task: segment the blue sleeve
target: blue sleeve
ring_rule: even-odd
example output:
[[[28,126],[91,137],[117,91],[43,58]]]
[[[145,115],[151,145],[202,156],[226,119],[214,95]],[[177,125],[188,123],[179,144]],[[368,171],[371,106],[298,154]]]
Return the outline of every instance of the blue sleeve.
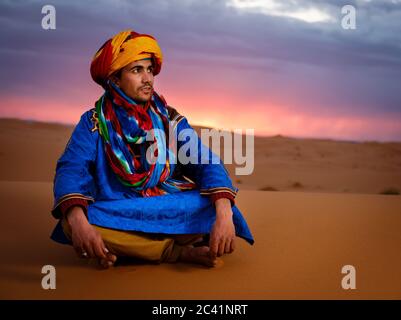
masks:
[[[177,147],[178,161],[183,171],[184,175],[192,180],[196,183],[200,190],[201,195],[210,195],[222,192],[229,192],[235,199],[238,189],[233,185],[229,175],[220,157],[213,152],[205,145],[204,145],[196,132],[190,125],[184,116],[177,125]],[[180,148],[182,153],[188,150],[187,155],[191,155],[189,158],[189,162],[182,164],[180,160]],[[192,148],[197,151],[192,153],[188,149]]]
[[[55,218],[60,218],[61,214],[59,207],[62,202],[74,198],[84,199],[90,202],[94,202],[96,191],[96,187],[93,176],[95,169],[95,164],[98,133],[92,130],[93,124],[91,118],[92,111],[88,111],[82,115],[71,136],[62,155],[57,162],[53,188],[54,198],[54,204],[52,213]]]

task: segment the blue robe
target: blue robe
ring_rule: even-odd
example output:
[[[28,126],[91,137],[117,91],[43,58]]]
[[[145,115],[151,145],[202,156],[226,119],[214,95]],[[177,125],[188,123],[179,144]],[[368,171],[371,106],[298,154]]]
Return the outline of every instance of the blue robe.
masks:
[[[61,218],[61,212],[59,207],[62,202],[72,198],[79,198],[87,200],[89,204],[87,212],[89,223],[103,227],[128,231],[140,231],[150,233],[181,234],[210,233],[216,217],[216,210],[209,198],[210,194],[223,191],[227,191],[235,195],[239,189],[233,186],[230,178],[220,158],[202,143],[195,131],[189,124],[187,119],[170,107],[169,111],[173,110],[170,119],[178,122],[175,128],[178,136],[183,129],[189,129],[195,139],[177,140],[177,151],[185,142],[198,143],[198,163],[176,164],[173,173],[179,179],[183,175],[196,183],[196,189],[157,196],[143,197],[118,181],[117,177],[108,165],[102,139],[97,126],[97,118],[95,109],[89,110],[82,115],[69,140],[64,152],[57,163],[54,181],[54,204],[52,213],[55,218]],[[232,209],[236,235],[253,244],[254,240],[246,222],[238,208],[234,205]],[[61,243],[70,244],[62,229],[60,220],[50,237],[54,240]],[[206,151],[211,157],[218,158],[218,163],[201,164],[200,158]]]

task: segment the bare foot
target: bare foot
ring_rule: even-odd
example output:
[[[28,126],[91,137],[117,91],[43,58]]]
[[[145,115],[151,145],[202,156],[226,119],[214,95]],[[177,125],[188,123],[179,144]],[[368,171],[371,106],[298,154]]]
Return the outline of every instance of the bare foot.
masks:
[[[209,247],[205,246],[198,247],[194,247],[192,245],[188,246],[184,246],[178,259],[181,261],[189,262],[201,264],[210,267],[215,267],[217,264],[217,258],[211,258],[209,252]]]
[[[99,262],[102,267],[106,269],[112,266],[113,266],[117,259],[118,258],[114,255],[110,253],[106,253],[107,259],[99,259]]]

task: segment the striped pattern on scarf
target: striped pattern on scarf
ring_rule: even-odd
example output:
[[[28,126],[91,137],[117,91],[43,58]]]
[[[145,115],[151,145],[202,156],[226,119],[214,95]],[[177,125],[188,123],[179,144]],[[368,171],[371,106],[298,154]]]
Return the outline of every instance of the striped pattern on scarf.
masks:
[[[197,186],[191,182],[172,178],[176,161],[171,161],[177,156],[167,146],[169,139],[169,120],[167,108],[163,100],[154,92],[152,98],[145,107],[138,105],[111,81],[107,81],[107,90],[95,104],[99,122],[99,132],[103,140],[104,149],[110,166],[120,182],[144,196],[153,196],[193,189]],[[146,158],[146,151],[149,147],[155,158],[150,165]],[[153,128],[153,141],[146,141],[147,136]],[[157,129],[163,130],[164,138],[160,133]]]

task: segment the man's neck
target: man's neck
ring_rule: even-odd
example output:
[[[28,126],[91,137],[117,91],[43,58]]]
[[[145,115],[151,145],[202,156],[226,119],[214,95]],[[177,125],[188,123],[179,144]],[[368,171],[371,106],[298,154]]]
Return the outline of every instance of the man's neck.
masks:
[[[134,102],[139,106],[143,108],[145,107],[146,102],[140,101],[133,99]]]
[[[138,101],[134,100],[136,104],[142,108],[146,108],[150,102],[150,100],[145,102],[142,101]]]

